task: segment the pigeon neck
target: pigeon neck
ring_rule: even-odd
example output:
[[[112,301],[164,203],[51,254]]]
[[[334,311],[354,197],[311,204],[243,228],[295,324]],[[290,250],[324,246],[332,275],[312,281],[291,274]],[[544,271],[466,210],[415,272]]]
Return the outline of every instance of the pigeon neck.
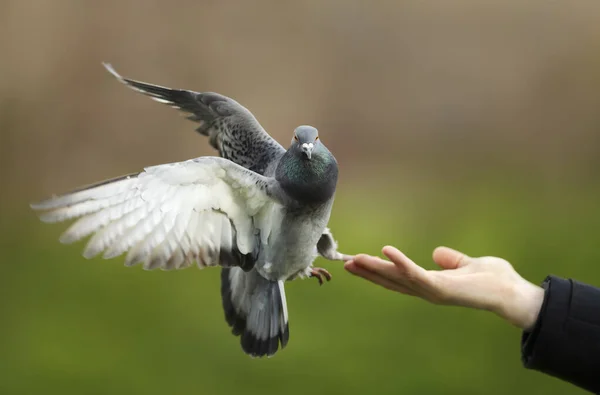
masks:
[[[276,178],[285,192],[294,199],[305,204],[318,204],[327,202],[334,194],[337,182],[338,172],[337,164],[334,157],[327,151],[325,153],[317,152],[313,153],[312,158],[309,160],[302,155],[288,151],[282,158],[276,170]]]

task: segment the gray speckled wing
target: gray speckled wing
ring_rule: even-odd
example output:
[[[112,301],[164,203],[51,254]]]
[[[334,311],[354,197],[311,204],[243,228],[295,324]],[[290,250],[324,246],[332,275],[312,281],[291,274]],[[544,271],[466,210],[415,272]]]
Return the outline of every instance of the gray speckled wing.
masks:
[[[285,153],[285,149],[265,131],[250,111],[234,100],[221,94],[209,92],[200,93],[188,90],[173,89],[129,79],[120,76],[110,65],[105,63],[106,69],[121,82],[133,89],[149,96],[161,103],[167,104],[184,112],[193,114],[187,118],[201,124],[196,130],[203,135],[208,136],[211,146],[217,150],[221,156],[257,173],[264,174],[269,164],[277,160]]]

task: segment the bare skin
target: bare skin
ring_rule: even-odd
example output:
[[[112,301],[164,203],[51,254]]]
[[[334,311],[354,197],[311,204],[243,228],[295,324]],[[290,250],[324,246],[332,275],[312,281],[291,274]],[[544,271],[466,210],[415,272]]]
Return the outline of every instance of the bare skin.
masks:
[[[521,277],[506,260],[495,257],[470,257],[458,251],[445,247],[437,247],[433,253],[433,260],[443,270],[427,270],[418,265],[397,249],[388,245],[381,250],[390,261],[360,253],[352,260],[345,263],[345,269],[351,273],[393,291],[412,296],[416,296],[434,304],[461,306],[491,311],[514,325],[525,330],[531,329],[535,323],[544,298],[544,290]]]

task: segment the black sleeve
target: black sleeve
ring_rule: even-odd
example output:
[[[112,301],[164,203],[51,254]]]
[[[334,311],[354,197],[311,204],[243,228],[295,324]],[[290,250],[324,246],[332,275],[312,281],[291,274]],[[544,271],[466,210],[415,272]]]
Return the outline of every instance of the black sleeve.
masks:
[[[522,338],[522,359],[525,367],[536,370],[561,379],[595,393],[600,393],[600,289],[572,280],[561,279],[554,276],[548,276],[542,285],[545,290],[545,296],[541,310],[534,328],[529,332],[524,332]]]

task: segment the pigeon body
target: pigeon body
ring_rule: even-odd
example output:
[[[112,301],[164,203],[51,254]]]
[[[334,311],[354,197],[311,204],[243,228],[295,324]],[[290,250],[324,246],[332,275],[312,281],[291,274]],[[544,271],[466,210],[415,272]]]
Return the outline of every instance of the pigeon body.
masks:
[[[289,341],[289,327],[284,282],[296,278],[310,277],[314,273],[313,261],[319,255],[331,260],[347,260],[352,258],[337,251],[337,244],[327,226],[333,204],[338,175],[338,167],[336,159],[320,140],[316,129],[310,126],[297,127],[287,151],[268,135],[249,111],[231,98],[215,93],[200,93],[187,90],[177,90],[123,78],[109,65],[104,65],[119,81],[140,92],[189,114],[188,119],[200,123],[196,131],[209,138],[210,145],[219,151],[219,157],[202,157],[181,162],[149,167],[140,172],[98,183],[31,205],[36,210],[43,211],[40,218],[46,222],[58,222],[79,218],[61,237],[61,242],[71,243],[91,235],[83,254],[88,258],[101,254],[108,259],[126,253],[125,265],[142,264],[145,269],[181,269],[196,263],[198,267],[221,266],[221,296],[226,320],[234,335],[240,336],[242,350],[253,357],[272,356]]]

